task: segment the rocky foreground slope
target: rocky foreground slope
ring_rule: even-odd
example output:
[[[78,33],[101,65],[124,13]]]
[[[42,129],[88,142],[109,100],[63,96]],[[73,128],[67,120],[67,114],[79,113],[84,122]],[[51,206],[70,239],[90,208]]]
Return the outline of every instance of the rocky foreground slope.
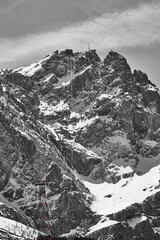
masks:
[[[34,64],[14,70],[8,69],[1,70],[0,122],[0,195],[0,216],[1,220],[0,224],[2,239],[15,239],[15,234],[21,239],[30,239],[35,239],[38,233],[34,230],[37,226],[38,212],[38,189],[35,185],[35,181],[42,180],[47,180],[46,196],[50,211],[50,223],[53,235],[69,236],[74,234],[107,240],[160,239],[159,231],[160,225],[160,168],[159,164],[160,156],[160,93],[158,88],[148,79],[147,75],[139,70],[132,72],[125,58],[115,52],[111,51],[102,62],[94,49],[83,53],[77,52],[68,57],[65,51],[58,53],[57,51]],[[15,227],[16,224],[26,225],[29,230],[19,231],[14,230],[24,227]],[[29,231],[24,237],[24,231]],[[14,227],[7,227],[12,224]]]

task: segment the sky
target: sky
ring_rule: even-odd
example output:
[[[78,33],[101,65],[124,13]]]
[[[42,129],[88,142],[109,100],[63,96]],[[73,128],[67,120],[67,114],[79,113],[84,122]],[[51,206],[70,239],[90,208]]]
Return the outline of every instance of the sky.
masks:
[[[160,64],[160,0],[0,0],[0,68],[17,68],[21,66],[26,66],[42,58],[58,49],[63,50],[67,48],[71,48],[75,51],[86,51],[89,43],[92,48],[96,49],[99,56],[103,59],[111,49],[116,51],[124,56],[127,60],[132,69],[139,69],[147,74],[151,80],[160,88],[159,66]]]

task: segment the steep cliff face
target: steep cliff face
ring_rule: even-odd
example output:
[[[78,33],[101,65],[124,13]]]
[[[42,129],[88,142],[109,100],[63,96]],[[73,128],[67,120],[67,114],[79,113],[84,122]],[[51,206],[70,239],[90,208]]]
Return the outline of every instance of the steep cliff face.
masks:
[[[132,72],[125,58],[117,53],[110,51],[103,62],[94,50],[83,53],[74,53],[70,56],[64,51],[60,53],[56,52],[29,66],[13,70],[1,70],[1,80],[8,91],[2,91],[0,99],[0,189],[3,203],[5,199],[22,210],[24,214],[32,219],[36,226],[38,215],[38,190],[34,183],[38,180],[47,180],[46,196],[50,211],[50,222],[53,233],[59,235],[68,233],[72,230],[82,235],[86,234],[104,239],[137,239],[142,233],[144,239],[148,239],[143,231],[148,226],[148,234],[154,239],[159,239],[159,235],[152,230],[159,227],[159,214],[157,205],[153,202],[150,212],[144,211],[143,207],[147,198],[152,199],[156,198],[159,190],[159,173],[160,129],[160,96],[158,88],[148,79],[147,75],[138,70]],[[96,209],[99,190],[93,192],[91,188],[100,189],[102,184],[107,184],[108,193],[102,187],[103,196],[98,202],[103,205],[116,201],[117,205],[121,202],[120,207],[105,212]],[[144,176],[153,177],[152,173],[147,172],[154,167],[157,180],[148,182],[141,189],[141,180]],[[127,220],[136,218],[135,203],[140,204],[139,218],[133,228]],[[136,187],[142,198],[136,198],[132,201],[127,199],[130,191],[136,192]],[[149,221],[149,215],[155,220]],[[116,197],[116,192],[122,196]],[[125,194],[120,193],[123,188]]]

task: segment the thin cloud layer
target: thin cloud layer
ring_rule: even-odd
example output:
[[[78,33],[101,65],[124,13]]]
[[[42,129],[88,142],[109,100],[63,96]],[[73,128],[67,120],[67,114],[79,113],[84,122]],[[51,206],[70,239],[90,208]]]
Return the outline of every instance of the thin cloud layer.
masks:
[[[88,43],[94,48],[101,52],[106,51],[106,49],[113,49],[122,47],[145,46],[156,43],[160,41],[160,4],[145,4],[136,9],[132,9],[122,12],[108,13],[91,21],[88,21],[65,28],[53,32],[41,33],[38,35],[30,35],[22,38],[12,39],[2,39],[0,42],[0,67],[9,64],[10,66],[12,61],[14,66],[19,65],[21,61],[25,62],[25,59],[30,58],[33,56],[37,56],[37,58],[43,54],[43,55],[57,49],[72,48],[77,51],[86,50]]]
[[[13,9],[17,7],[17,5],[18,5],[25,1],[26,0],[11,0],[13,1],[7,0],[1,0],[0,3],[0,15],[4,15],[8,13],[13,10]]]

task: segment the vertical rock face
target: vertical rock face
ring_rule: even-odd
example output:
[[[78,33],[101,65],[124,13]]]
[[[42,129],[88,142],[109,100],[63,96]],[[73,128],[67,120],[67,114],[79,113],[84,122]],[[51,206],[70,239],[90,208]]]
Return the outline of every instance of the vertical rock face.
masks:
[[[119,72],[123,71],[123,73],[125,69],[126,72],[131,72],[130,66],[128,64],[126,59],[122,56],[116,52],[112,51],[111,50],[104,60],[104,64],[108,66],[108,65],[111,66],[112,66],[112,68],[118,72]]]
[[[37,225],[38,211],[38,190],[35,185],[35,180],[47,180],[46,197],[49,208],[50,225],[54,234],[59,235],[72,233],[73,228],[76,233],[84,236],[94,226],[104,225],[93,231],[90,236],[102,239],[147,239],[159,239],[159,235],[154,228],[159,227],[158,192],[159,185],[154,183],[151,187],[144,188],[143,192],[148,192],[140,202],[129,202],[116,212],[108,214],[108,221],[117,221],[109,226],[103,222],[102,216],[95,210],[96,198],[86,186],[93,183],[95,188],[103,183],[109,184],[108,188],[114,183],[117,189],[126,189],[131,180],[137,179],[135,173],[140,176],[147,173],[151,168],[158,165],[160,153],[160,94],[156,86],[148,79],[147,75],[139,70],[132,71],[125,58],[112,50],[102,62],[94,49],[84,53],[78,52],[69,57],[65,51],[56,52],[29,66],[15,70],[1,71],[1,81],[8,91],[2,91],[0,98],[0,201],[7,201],[22,210],[13,219],[19,222],[22,213],[23,224],[27,224],[30,217],[34,222],[31,227]],[[127,219],[141,218],[144,213],[146,217],[145,221],[139,222],[131,229]],[[108,201],[112,198],[113,193],[110,192],[103,197]],[[2,217],[11,218],[7,214]],[[150,222],[148,216],[152,216]]]

